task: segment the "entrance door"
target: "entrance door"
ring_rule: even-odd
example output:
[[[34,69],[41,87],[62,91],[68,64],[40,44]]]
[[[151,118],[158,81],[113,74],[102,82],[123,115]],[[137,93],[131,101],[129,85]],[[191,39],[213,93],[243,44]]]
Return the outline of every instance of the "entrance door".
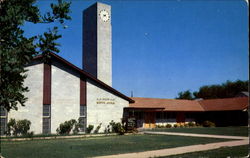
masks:
[[[144,119],[145,121],[144,128],[155,128],[155,113],[151,112],[147,112],[146,114],[145,112]]]

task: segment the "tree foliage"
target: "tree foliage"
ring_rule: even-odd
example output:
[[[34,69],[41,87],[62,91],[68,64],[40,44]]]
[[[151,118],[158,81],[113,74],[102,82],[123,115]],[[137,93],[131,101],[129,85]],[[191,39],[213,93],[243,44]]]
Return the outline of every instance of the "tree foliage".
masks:
[[[53,23],[58,24],[64,28],[65,28],[65,20],[69,20],[72,18],[68,15],[70,11],[70,3],[59,0],[57,4],[50,4],[51,10],[45,13],[46,14],[41,14],[39,8],[35,4],[36,0],[0,0],[0,43],[1,79],[0,84],[1,88],[0,103],[2,105],[8,110],[13,109],[17,110],[17,106],[18,102],[21,106],[25,106],[27,99],[23,93],[28,92],[28,87],[24,86],[24,81],[27,76],[25,74],[26,70],[24,66],[30,63],[33,57],[38,54],[43,54],[45,61],[49,58],[49,52],[59,53],[59,49],[56,47],[60,45],[55,41],[61,37],[61,35],[58,35],[58,27],[54,26],[52,29],[50,28],[45,32],[41,34],[35,35],[31,37],[24,37],[24,31],[22,28],[27,22],[35,24],[41,23],[42,24],[46,24]]]
[[[248,91],[248,81],[244,81],[238,80],[234,82],[228,81],[227,82],[220,84],[222,85],[216,85],[204,86],[200,87],[199,91],[193,93],[196,99],[197,98],[209,99],[218,98],[229,98],[234,97],[238,94],[243,91]]]
[[[180,92],[178,93],[178,97],[175,99],[185,99],[190,100],[194,99],[192,93],[191,94],[190,90],[186,90],[188,91]]]
[[[190,90],[186,91],[178,93],[179,96],[176,98],[181,99],[195,99],[199,98],[206,99],[227,98],[235,97],[238,94],[243,91],[248,91],[248,81],[244,81],[238,80],[234,82],[228,81],[219,85],[206,85],[199,88],[199,91],[193,92],[193,94],[189,91]]]

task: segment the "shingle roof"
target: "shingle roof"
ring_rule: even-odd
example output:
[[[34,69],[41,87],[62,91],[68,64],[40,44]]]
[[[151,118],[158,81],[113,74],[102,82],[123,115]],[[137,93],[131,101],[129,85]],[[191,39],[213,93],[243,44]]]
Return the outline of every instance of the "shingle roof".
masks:
[[[143,98],[133,97],[132,99],[136,102],[134,103],[130,103],[129,107],[138,108],[164,108],[164,111],[195,111],[199,112],[206,111],[222,111],[239,110],[243,110],[247,108],[248,106],[248,97],[232,98],[216,99],[198,100],[200,101],[194,100],[190,100],[172,99],[168,99],[148,98]]]
[[[247,108],[248,106],[248,97],[241,97],[239,98],[232,98],[216,99],[212,99],[197,101],[201,104],[205,111],[220,111],[237,110],[243,110]]]
[[[196,101],[187,100],[183,100],[179,99],[180,100],[174,99],[165,99],[147,98],[141,98],[133,97],[132,99],[136,102],[132,104],[130,104],[130,107],[139,107],[137,108],[144,107],[155,107],[160,108],[160,107],[164,108],[164,111],[204,111],[203,107]]]

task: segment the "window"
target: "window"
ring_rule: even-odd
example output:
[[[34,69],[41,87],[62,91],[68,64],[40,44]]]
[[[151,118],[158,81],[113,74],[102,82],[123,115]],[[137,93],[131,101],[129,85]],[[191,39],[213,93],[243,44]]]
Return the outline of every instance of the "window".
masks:
[[[176,117],[176,112],[172,112],[168,113],[170,115],[166,116],[170,119],[175,119]]]
[[[0,106],[0,116],[6,116],[6,108],[5,110],[4,106]]]
[[[156,112],[156,119],[162,119],[162,112]]]
[[[87,110],[86,105],[80,105],[80,115],[79,122],[81,125],[80,131],[83,132],[85,132],[86,128],[86,115],[87,117],[86,113],[87,115]]]
[[[43,105],[43,116],[50,116],[50,105]]]
[[[49,134],[51,131],[51,116],[50,118],[51,114],[51,105],[46,104],[44,105],[43,106],[43,133],[45,134]]]
[[[80,117],[85,117],[86,115],[86,106],[84,105],[80,105]]]
[[[164,119],[175,119],[176,117],[176,113],[174,112],[164,112]]]
[[[191,113],[186,113],[185,116],[187,119],[193,118],[193,114]]]
[[[86,131],[86,117],[80,117],[79,120],[79,122],[81,125],[80,131],[82,132]]]
[[[5,108],[3,107],[5,106],[0,106],[0,135],[4,135],[7,128],[7,112]]]
[[[142,119],[143,119],[143,112],[139,112],[141,111],[137,112],[134,112],[135,116],[135,118],[139,120]]]
[[[43,132],[44,134],[48,134],[52,131],[49,130],[51,129],[50,126],[50,118],[43,118]]]
[[[0,135],[4,135],[7,128],[6,124],[7,126],[7,118],[0,118],[0,127],[1,125],[0,131]]]

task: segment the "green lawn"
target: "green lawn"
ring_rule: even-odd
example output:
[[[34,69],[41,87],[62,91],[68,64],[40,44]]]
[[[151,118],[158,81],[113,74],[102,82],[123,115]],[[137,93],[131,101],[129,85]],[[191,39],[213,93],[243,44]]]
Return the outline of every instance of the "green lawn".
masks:
[[[221,148],[213,150],[204,151],[200,152],[197,152],[185,154],[175,155],[171,156],[161,157],[159,158],[240,158],[247,157],[248,153],[248,145],[246,145],[242,146],[230,147]]]
[[[208,134],[223,135],[240,136],[248,136],[248,127],[194,127],[190,128],[156,128],[149,131],[158,131],[175,132],[191,133],[204,134]]]
[[[6,141],[1,141],[2,155],[7,158],[45,158],[73,158],[80,157],[78,158],[86,157],[115,154],[122,153],[135,152],[160,149],[167,148],[197,144],[203,144],[215,142],[226,141],[230,141],[223,139],[203,138],[193,137],[173,136],[159,135],[129,135],[127,136],[118,136],[96,137],[91,138],[71,139],[63,139],[43,140],[21,141],[16,142]]]

